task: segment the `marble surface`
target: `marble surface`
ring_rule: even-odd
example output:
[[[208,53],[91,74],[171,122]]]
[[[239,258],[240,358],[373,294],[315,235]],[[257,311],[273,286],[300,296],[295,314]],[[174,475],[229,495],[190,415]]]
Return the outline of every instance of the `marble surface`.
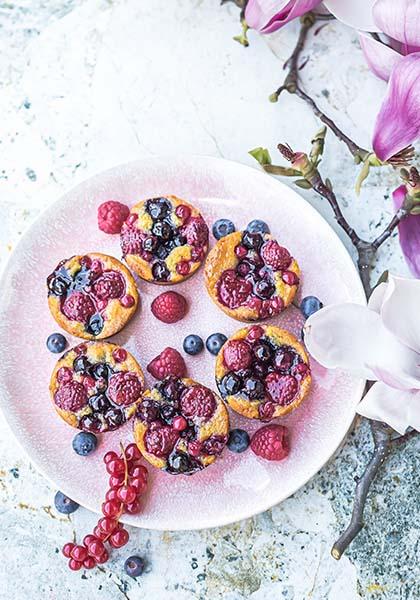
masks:
[[[144,156],[186,153],[214,155],[253,164],[246,151],[260,145],[269,147],[274,157],[276,144],[283,140],[296,149],[305,149],[320,123],[296,98],[285,96],[275,105],[266,100],[282,79],[281,66],[294,42],[297,27],[291,25],[268,40],[250,34],[251,45],[247,50],[231,40],[238,32],[237,11],[231,3],[220,8],[215,0],[50,0],[20,0],[0,3],[0,268],[35,216],[64,191],[90,175],[111,166]],[[414,599],[419,597],[419,441],[415,439],[393,453],[374,486],[366,514],[367,526],[338,564],[329,555],[330,546],[349,518],[355,476],[362,471],[372,445],[366,424],[358,425],[337,457],[292,498],[252,519],[219,529],[175,533],[132,530],[130,544],[99,571],[70,573],[58,548],[75,533],[79,539],[94,524],[95,516],[82,508],[69,518],[59,515],[51,505],[55,491],[31,465],[0,416],[0,597],[12,599],[35,598],[155,598],[183,600],[299,600]],[[374,119],[385,85],[373,77],[364,64],[355,33],[336,23],[327,24],[311,41],[301,78],[323,107],[358,142],[368,147]],[[390,169],[373,172],[358,199],[352,190],[357,170],[342,144],[329,135],[322,169],[333,181],[339,199],[353,225],[365,236],[374,236],[390,218],[392,210],[389,193],[397,184],[397,174]],[[407,273],[395,236],[381,250],[375,274],[387,268],[402,274]],[[122,574],[123,557],[134,552],[147,558],[146,574],[136,581]],[[304,196],[337,228],[325,203],[309,191]]]

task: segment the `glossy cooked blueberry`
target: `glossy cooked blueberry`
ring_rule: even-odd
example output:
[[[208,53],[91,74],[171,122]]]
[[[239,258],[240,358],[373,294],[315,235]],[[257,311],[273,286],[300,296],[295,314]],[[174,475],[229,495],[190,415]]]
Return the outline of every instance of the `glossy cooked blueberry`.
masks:
[[[103,394],[96,394],[98,395],[91,396],[89,399],[89,404],[93,410],[99,412],[103,412],[109,408],[110,407],[110,403],[107,397]]]
[[[176,408],[171,404],[162,404],[164,405],[160,405],[160,414],[163,420],[169,422],[171,422],[172,419],[176,413]]]
[[[314,296],[308,296],[303,298],[300,304],[300,309],[305,318],[307,318],[322,308],[323,306],[322,302],[318,298]]]
[[[233,222],[228,219],[218,219],[214,224],[212,229],[213,235],[217,241],[218,240],[234,232],[235,230],[235,226]]]
[[[181,451],[176,451],[171,453],[168,459],[167,470],[174,474],[184,474],[188,475],[193,473],[203,468],[202,463],[185,453]]]
[[[177,247],[185,245],[187,243],[187,239],[184,236],[180,235],[176,235],[173,240],[174,245]]]
[[[143,573],[145,565],[144,561],[140,556],[133,555],[126,559],[124,565],[124,569],[127,575],[131,576],[131,577],[135,578],[139,577]]]
[[[73,368],[76,373],[87,374],[88,374],[89,370],[90,370],[91,364],[86,356],[82,355],[77,357],[76,357],[74,361],[73,362]]]
[[[254,286],[254,293],[258,296],[263,299],[267,299],[271,297],[274,293],[276,288],[274,284],[266,279],[261,280],[256,282]]]
[[[72,441],[72,445],[73,449],[78,455],[82,456],[86,456],[93,452],[96,449],[98,441],[96,436],[92,433],[82,431],[75,435]]]
[[[96,336],[100,334],[103,329],[104,325],[104,321],[102,316],[98,313],[95,313],[89,320],[88,326],[86,327],[86,331]]]
[[[156,402],[152,400],[146,399],[138,405],[136,412],[136,416],[137,416],[146,423],[150,423],[157,420],[159,417],[159,409],[160,405]]]
[[[89,270],[82,268],[79,272],[74,275],[73,280],[71,286],[72,291],[83,291],[91,282],[91,273]]]
[[[242,260],[244,261],[239,262],[236,268],[236,273],[241,277],[246,277],[255,267],[255,265],[251,263],[247,260]]]
[[[151,199],[147,201],[146,206],[146,210],[154,220],[162,219],[166,216],[169,211],[170,207],[168,201],[164,198],[154,198],[156,199]]]
[[[177,403],[182,392],[185,388],[180,380],[174,377],[170,377],[163,381],[157,386],[162,395],[168,400],[175,404]]]
[[[58,296],[60,296],[64,295],[67,291],[68,286],[68,282],[63,279],[62,277],[58,276],[50,278],[49,277],[48,283],[48,287],[50,291],[54,294]]]
[[[229,437],[227,443],[227,448],[233,452],[240,453],[244,452],[249,446],[250,442],[250,438],[248,433],[245,430],[237,428],[230,431]]]
[[[92,366],[90,370],[91,374],[96,380],[101,379],[108,379],[109,375],[109,367],[104,363],[96,363],[96,364]]]
[[[118,409],[114,408],[113,408],[107,412],[104,417],[106,421],[110,427],[118,427],[125,421],[125,417],[124,412]]]
[[[158,242],[159,241],[155,238],[150,236],[146,238],[145,238],[142,244],[144,250],[148,252],[154,252],[157,246]]]
[[[65,336],[60,333],[53,333],[48,336],[46,343],[47,347],[49,351],[55,353],[59,353],[63,352],[66,347],[67,343]]]
[[[258,219],[256,219],[252,221],[247,225],[246,230],[251,233],[259,233],[263,234],[266,233],[270,233],[270,230],[266,222],[263,221]]]
[[[57,511],[63,514],[70,514],[74,512],[79,508],[79,504],[71,499],[65,495],[60,491],[55,494],[54,501],[55,507]]]
[[[101,428],[101,424],[100,420],[92,415],[86,415],[81,418],[80,423],[80,428],[92,432],[100,432]]]
[[[168,279],[170,274],[169,271],[166,266],[165,263],[159,262],[157,262],[153,265],[152,270],[152,274],[155,280],[159,281],[163,281]]]
[[[163,221],[157,221],[153,224],[152,229],[152,233],[159,238],[163,240],[168,240],[171,238],[172,234],[172,230],[171,226],[167,223]]]
[[[250,376],[244,380],[243,384],[245,392],[251,400],[261,399],[265,396],[265,392],[264,385],[261,380],[254,376]]]
[[[203,340],[200,336],[193,334],[186,336],[183,342],[183,348],[186,353],[192,355],[197,355],[203,350],[204,346]]]
[[[242,386],[242,381],[240,377],[233,372],[226,374],[223,378],[221,383],[222,387],[223,393],[229,395],[233,395],[237,394],[240,390]]]
[[[214,333],[209,336],[206,341],[206,347],[208,351],[212,354],[216,356],[219,352],[223,345],[227,341],[227,337],[221,333]]]
[[[167,247],[163,245],[159,245],[155,250],[155,254],[159,259],[163,260],[169,255],[170,251]]]
[[[249,249],[258,251],[261,247],[263,243],[263,239],[260,233],[252,233],[245,230],[242,237],[242,245]]]
[[[258,342],[253,348],[253,353],[255,357],[258,361],[265,362],[269,362],[273,356],[273,352],[271,347],[268,343],[264,342]]]

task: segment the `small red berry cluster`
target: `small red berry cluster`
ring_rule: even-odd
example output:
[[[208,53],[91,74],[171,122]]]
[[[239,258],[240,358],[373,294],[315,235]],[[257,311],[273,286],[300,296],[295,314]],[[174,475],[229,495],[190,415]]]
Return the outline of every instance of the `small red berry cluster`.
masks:
[[[137,514],[141,509],[139,497],[146,490],[148,471],[143,465],[139,464],[141,454],[135,444],[130,444],[125,448],[121,445],[121,455],[113,451],[107,452],[103,458],[109,477],[109,488],[105,496],[105,500],[102,505],[102,512],[104,516],[100,518],[92,533],[84,537],[82,546],[71,542],[65,544],[62,549],[64,556],[69,559],[69,568],[76,571],[82,568],[91,569],[97,565],[105,563],[109,557],[109,553],[105,545],[106,541],[113,548],[120,548],[128,542],[129,536],[128,532],[119,521],[122,513]]]

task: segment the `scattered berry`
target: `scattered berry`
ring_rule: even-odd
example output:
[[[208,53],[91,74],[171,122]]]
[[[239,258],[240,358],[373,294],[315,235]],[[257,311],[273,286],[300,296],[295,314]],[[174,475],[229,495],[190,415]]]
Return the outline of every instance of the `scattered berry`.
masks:
[[[198,417],[205,419],[210,419],[214,414],[216,407],[216,401],[213,394],[209,389],[199,385],[191,387],[181,396],[180,404],[182,412],[187,418]]]
[[[254,434],[251,441],[251,449],[256,455],[268,460],[283,460],[289,453],[289,448],[287,436],[287,428],[281,425],[272,424],[263,427]]]
[[[73,437],[72,445],[73,449],[78,455],[83,456],[87,456],[95,450],[97,446],[97,437],[93,433],[87,432],[80,432]]]
[[[247,225],[246,230],[251,233],[259,233],[263,234],[266,233],[270,233],[270,230],[266,222],[256,219],[252,221]]]
[[[232,371],[244,370],[248,368],[252,361],[252,353],[250,345],[243,340],[232,340],[223,346],[223,360],[227,368]]]
[[[101,231],[110,234],[120,233],[123,224],[130,212],[128,206],[116,201],[108,201],[99,205],[97,214],[98,220],[98,226]]]
[[[135,373],[129,372],[118,372],[109,379],[108,392],[109,398],[115,403],[119,405],[130,405],[140,398],[142,391],[142,384],[139,378]]]
[[[184,297],[178,293],[173,291],[169,291],[161,294],[152,301],[151,308],[152,312],[156,318],[165,323],[174,323],[184,318],[187,311],[187,303]]]
[[[63,352],[67,345],[67,341],[64,335],[60,333],[52,333],[47,339],[46,344],[49,351],[53,353],[59,353]]]
[[[144,561],[141,557],[137,556],[131,556],[124,562],[124,569],[128,576],[135,578],[139,577],[143,573],[144,569]]]
[[[192,334],[187,336],[184,340],[183,344],[183,348],[186,353],[190,355],[196,355],[200,353],[203,349],[204,345],[203,341],[201,337],[197,335]]]
[[[220,333],[214,333],[209,336],[206,341],[206,347],[208,351],[212,354],[216,356],[219,352],[227,340],[227,338],[224,334]]]
[[[288,268],[291,264],[292,258],[290,254],[287,249],[279,245],[277,241],[273,240],[268,240],[263,246],[261,250],[261,255],[266,265],[270,266],[275,270],[284,270]]]
[[[213,235],[217,241],[218,240],[234,232],[235,230],[235,226],[233,222],[228,219],[218,219],[214,224],[212,229]]]
[[[181,378],[186,376],[186,366],[183,358],[179,352],[171,347],[167,347],[155,358],[151,361],[147,367],[147,369],[154,378],[161,380],[171,375],[177,377]]]
[[[74,512],[79,508],[79,504],[69,498],[60,491],[58,491],[54,498],[55,509],[56,507],[57,511],[63,514],[70,514]]]
[[[309,318],[313,314],[322,308],[323,306],[322,302],[318,298],[314,296],[308,296],[303,298],[300,304],[300,309],[302,313],[305,318]]]
[[[227,442],[227,446],[232,452],[241,453],[245,451],[248,447],[250,443],[250,439],[248,434],[245,430],[239,429],[234,429],[230,431],[229,437]]]

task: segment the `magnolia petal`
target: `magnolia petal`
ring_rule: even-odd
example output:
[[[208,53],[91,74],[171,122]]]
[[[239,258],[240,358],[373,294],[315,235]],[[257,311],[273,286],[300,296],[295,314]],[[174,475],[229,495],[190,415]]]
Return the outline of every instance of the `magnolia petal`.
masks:
[[[368,308],[373,311],[377,312],[379,314],[381,310],[383,302],[386,292],[388,284],[384,282],[375,287],[370,296],[368,302]]]
[[[420,278],[420,215],[412,215],[410,214],[400,222],[398,229],[399,229],[399,242],[406,261],[411,271],[415,277]],[[401,206],[405,198],[406,190],[405,186],[403,185],[393,191],[393,198],[395,209],[398,210]]]
[[[257,30],[265,34],[274,32],[290,21],[304,14],[320,4],[322,0],[249,0],[245,10],[245,19],[249,27]]]
[[[380,29],[386,34],[408,46],[420,47],[420,0],[376,0],[372,9],[375,22]]]
[[[364,31],[376,32],[381,30],[376,24],[373,17],[373,6],[376,0],[324,0],[325,7],[338,19],[347,25],[359,30]]]
[[[358,413],[367,418],[387,423],[400,434],[404,434],[410,426],[420,432],[420,391],[397,390],[392,388],[381,382],[379,382],[371,387],[356,409]]]
[[[381,310],[381,316],[384,326],[402,343],[418,353],[417,359],[420,365],[420,320],[419,316],[420,302],[420,280],[390,276],[383,302]]]
[[[389,46],[381,42],[376,40],[369,34],[359,34],[359,40],[365,57],[369,67],[375,75],[388,82],[392,69],[401,57],[401,54]]]
[[[304,328],[305,344],[310,354],[322,365],[328,368],[341,368],[366,379],[373,380],[384,379],[395,387],[406,389],[420,388],[420,363],[418,354],[400,342],[384,325],[379,314],[363,306],[350,303],[327,306],[314,314],[307,320]]]
[[[387,95],[382,105],[376,120],[373,141],[373,147],[378,158],[384,161],[400,151],[418,138],[420,134],[420,53],[413,53],[400,59],[393,67],[389,81]]]

